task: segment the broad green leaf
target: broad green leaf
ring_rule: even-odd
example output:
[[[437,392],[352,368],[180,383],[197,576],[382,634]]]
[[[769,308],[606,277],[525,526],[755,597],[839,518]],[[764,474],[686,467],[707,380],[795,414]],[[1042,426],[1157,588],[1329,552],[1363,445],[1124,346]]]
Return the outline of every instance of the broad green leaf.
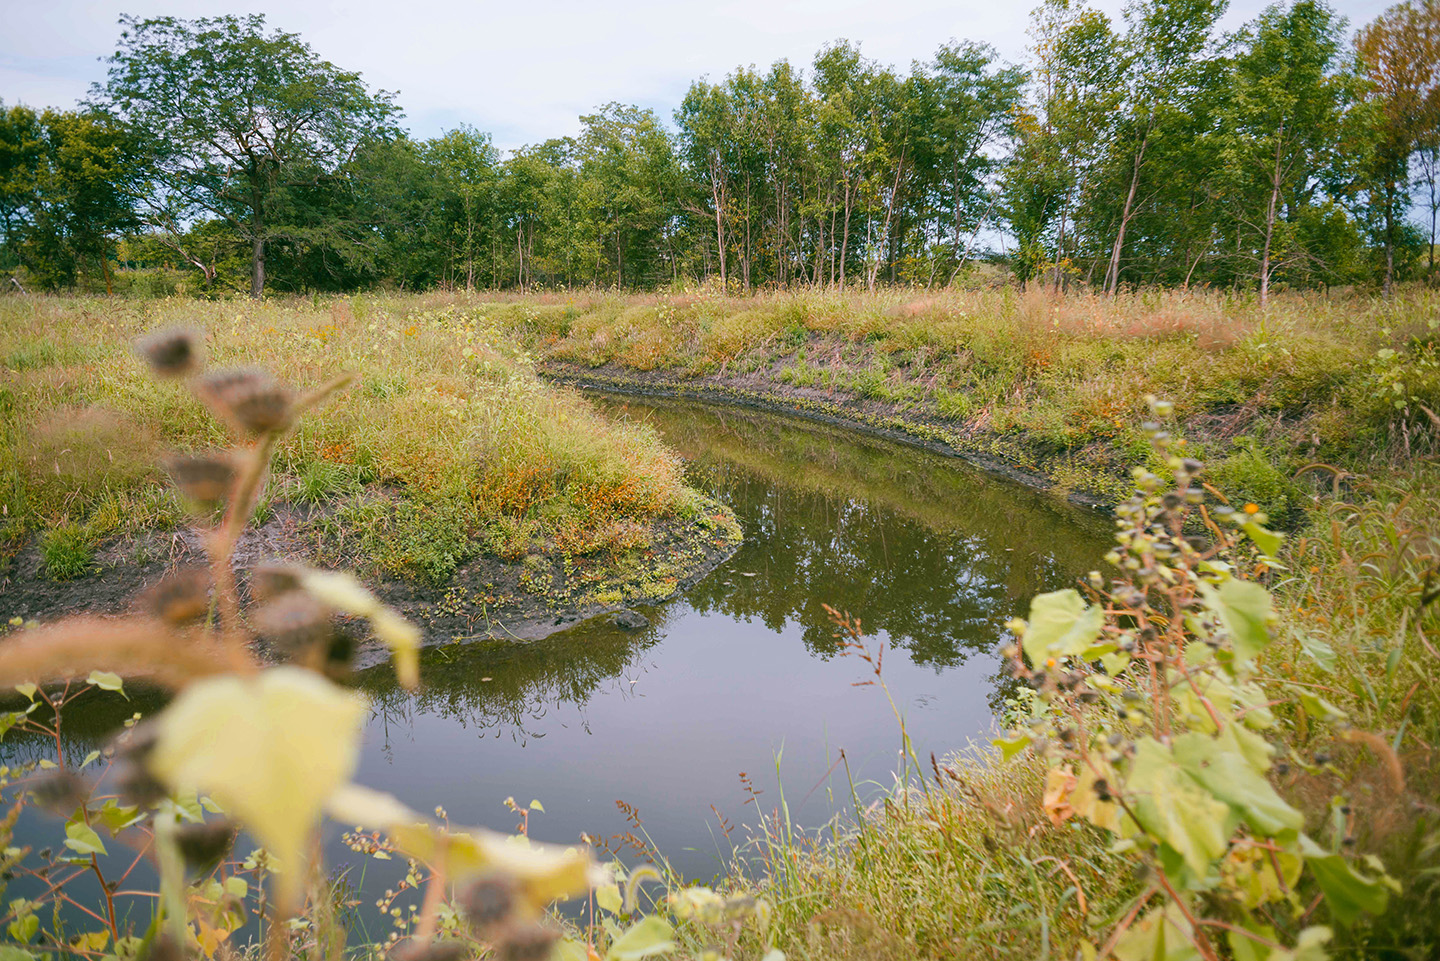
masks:
[[[1307,690],[1299,688],[1292,688],[1297,694],[1302,706],[1306,713],[1316,718],[1332,722],[1345,720],[1346,716],[1345,712],[1331,704],[1331,703]]]
[[[223,883],[223,889],[225,892],[243,900],[248,895],[249,887],[247,882],[244,878],[237,876],[230,876],[225,879]]]
[[[602,909],[613,914],[622,913],[623,903],[618,884],[610,883],[599,886],[595,890],[596,903]]]
[[[350,776],[356,765],[360,730],[365,714],[365,701],[307,670],[282,665],[247,677],[227,676],[204,680],[188,686],[157,719],[158,738],[150,759],[151,770],[176,792],[202,790],[214,795],[287,869],[278,878],[280,901],[287,909],[293,907],[303,887],[310,838],[325,802]]]
[[[1350,861],[1341,855],[1332,853],[1321,847],[1307,836],[1301,835],[1301,849],[1306,859],[1306,865],[1311,871],[1325,896],[1325,902],[1335,920],[1349,926],[1363,913],[1378,915],[1383,913],[1388,903],[1390,888],[1384,875],[1372,878],[1361,874]]]
[[[106,854],[107,852],[99,835],[89,826],[82,821],[72,821],[66,825],[66,836],[65,846],[83,855],[94,854]]]
[[[554,948],[553,958],[557,961],[588,961],[590,954],[588,945],[570,938],[563,938]]]
[[[1271,531],[1254,521],[1242,523],[1241,528],[1262,553],[1272,558],[1277,555],[1283,540],[1283,535]]]
[[[120,831],[144,819],[147,815],[137,807],[120,805],[114,798],[107,800],[97,813],[101,822],[113,836]]]
[[[5,734],[17,724],[24,720],[28,715],[30,711],[20,711],[16,712],[8,712],[0,713],[0,738],[3,738]]]
[[[1296,636],[1301,647],[1310,658],[1326,673],[1334,673],[1336,654],[1327,642],[1321,639],[1312,637],[1308,634],[1303,632],[1297,632]]]
[[[1030,615],[1022,640],[1022,648],[1034,667],[1043,668],[1050,657],[1079,656],[1094,644],[1100,635],[1104,620],[1103,610],[1097,606],[1087,606],[1077,591],[1072,588],[1036,596],[1031,603]]]
[[[665,920],[656,915],[649,915],[626,930],[611,946],[606,955],[607,961],[631,961],[673,951],[676,946],[673,940],[673,929]]]
[[[98,750],[93,750],[88,753],[79,766],[82,770],[101,756],[101,752]]]
[[[1253,938],[1248,936],[1239,928],[1232,928],[1225,933],[1235,961],[1272,961],[1272,948]],[[1276,940],[1276,934],[1273,928],[1267,925],[1258,925],[1251,933],[1272,942]]]
[[[38,690],[38,686],[33,683],[25,682],[27,683],[18,684],[14,686],[15,690],[23,695],[28,699],[33,701]]]
[[[1206,877],[1213,861],[1224,853],[1234,826],[1234,817],[1229,806],[1202,789],[1176,764],[1170,750],[1152,738],[1142,738],[1137,742],[1136,753],[1125,789],[1134,795],[1133,810],[1144,830],[1170,847],[1197,878]]]
[[[1266,837],[1293,837],[1304,825],[1304,816],[1284,801],[1241,752],[1224,750],[1219,741],[1204,734],[1192,733],[1174,738],[1173,755],[1177,764],[1214,797],[1226,803],[1257,833]]]
[[[1119,961],[1199,961],[1201,956],[1190,940],[1191,925],[1173,902],[1167,902],[1161,906],[1153,908],[1129,927],[1117,942],[1111,954]]]
[[[544,813],[545,809],[538,799],[532,799],[529,805],[529,809]]]
[[[1272,640],[1268,624],[1273,615],[1272,600],[1268,591],[1261,584],[1229,578],[1216,588],[1202,582],[1199,586],[1207,606],[1218,615],[1231,639],[1237,664],[1244,664],[1263,651]]]
[[[1009,760],[1020,753],[1032,743],[1032,738],[1029,734],[1021,732],[1010,737],[992,739],[991,743],[999,749],[1003,760]]]
[[[30,913],[16,919],[7,926],[7,932],[12,940],[22,943],[29,943],[38,933],[40,921],[37,915]],[[27,953],[14,948],[3,949],[15,952],[14,957],[33,957]],[[5,954],[0,953],[0,961],[7,961]]]
[[[91,671],[87,678],[86,683],[108,691],[123,692],[123,679],[117,674],[111,672],[97,671]]]

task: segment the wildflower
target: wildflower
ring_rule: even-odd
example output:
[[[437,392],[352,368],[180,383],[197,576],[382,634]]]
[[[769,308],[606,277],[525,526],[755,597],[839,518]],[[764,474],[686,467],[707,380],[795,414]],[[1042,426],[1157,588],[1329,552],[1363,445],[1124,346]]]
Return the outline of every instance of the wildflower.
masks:
[[[203,336],[190,328],[173,328],[154,333],[143,338],[136,343],[136,351],[147,360],[156,376],[181,377],[198,371],[203,362]]]
[[[1246,503],[1243,508],[1244,512],[1249,515],[1254,515],[1259,513],[1260,509],[1258,505],[1254,503]]]
[[[234,483],[235,469],[229,458],[222,451],[208,454],[191,455],[177,454],[167,458],[165,466],[181,493],[192,500],[205,505],[217,503],[225,498]]]
[[[267,371],[247,368],[218,371],[206,376],[196,388],[198,394],[217,415],[238,427],[253,434],[262,434],[288,427],[291,413],[291,395],[289,390],[277,383]]]

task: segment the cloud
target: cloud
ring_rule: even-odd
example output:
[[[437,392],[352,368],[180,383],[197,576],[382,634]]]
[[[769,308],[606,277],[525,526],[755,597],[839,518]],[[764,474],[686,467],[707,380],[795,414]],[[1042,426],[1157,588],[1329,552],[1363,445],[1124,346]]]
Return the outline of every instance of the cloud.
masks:
[[[7,103],[69,107],[105,74],[102,58],[114,50],[121,10],[140,15],[212,16],[224,13],[264,13],[270,26],[298,33],[325,58],[346,69],[360,70],[372,86],[398,91],[413,134],[425,138],[464,123],[492,133],[498,146],[507,149],[579,131],[578,117],[611,100],[652,107],[667,119],[691,81],[705,75],[717,80],[742,64],[764,68],[781,57],[805,67],[820,47],[841,37],[859,44],[867,58],[904,68],[913,60],[929,60],[938,45],[953,37],[989,43],[1012,61],[1026,56],[1029,3],[926,0],[777,0],[581,2],[574,0],[388,0],[336,0],[246,3],[181,0],[114,3],[91,0],[42,0],[12,6],[0,44],[0,94]],[[1388,5],[1377,0],[1351,0],[1335,6],[1355,24],[1366,22]],[[1259,0],[1234,0],[1224,26],[1234,28],[1263,7]],[[1117,16],[1123,0],[1101,0],[1091,5]]]

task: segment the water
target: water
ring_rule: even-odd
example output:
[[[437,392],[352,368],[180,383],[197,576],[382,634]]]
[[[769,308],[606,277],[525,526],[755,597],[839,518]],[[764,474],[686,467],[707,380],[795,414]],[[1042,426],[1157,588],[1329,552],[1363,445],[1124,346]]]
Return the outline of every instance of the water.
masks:
[[[543,802],[530,827],[536,838],[572,842],[583,832],[605,840],[634,829],[615,801],[634,805],[649,836],[684,877],[714,876],[743,828],[726,841],[721,824],[754,824],[757,811],[740,775],[749,776],[767,813],[784,794],[794,821],[815,828],[848,802],[851,788],[838,754],[843,748],[862,800],[891,783],[899,764],[900,728],[884,693],[866,662],[839,653],[826,604],[860,618],[873,654],[884,648],[882,675],[921,756],[948,753],[990,735],[1000,687],[998,650],[1007,619],[1025,610],[1030,595],[1066,585],[1099,563],[1110,526],[1098,516],[936,455],[790,419],[682,403],[596,398],[611,415],[648,421],[685,457],[692,482],[735,508],[747,538],[736,556],[685,597],[645,611],[653,627],[633,635],[602,623],[584,624],[534,645],[494,645],[435,651],[425,659],[426,690],[411,695],[395,688],[384,670],[371,673],[364,684],[377,705],[357,779],[393,792],[420,811],[442,803],[454,822],[514,828],[503,799]]]
[[[632,805],[647,836],[685,878],[710,880],[758,817],[786,799],[794,823],[816,829],[850,804],[851,781],[864,804],[890,785],[899,768],[900,729],[882,687],[867,662],[840,654],[825,604],[860,618],[872,656],[884,650],[881,674],[921,757],[952,752],[989,735],[1003,691],[998,654],[1006,619],[1025,611],[1030,595],[1068,585],[1100,562],[1110,527],[1104,518],[933,454],[798,421],[689,404],[596,398],[611,415],[648,421],[685,457],[692,482],[734,507],[747,539],[736,555],[686,596],[644,611],[653,626],[633,634],[593,621],[539,642],[441,648],[425,652],[421,692],[398,690],[387,667],[366,672],[358,682],[374,703],[356,779],[426,812],[441,804],[453,822],[513,831],[517,818],[503,801],[542,802],[529,823],[532,837],[569,843],[586,834],[605,841],[638,830],[616,802]],[[68,753],[77,757],[135,710],[158,711],[159,699],[92,699],[66,718]],[[61,835],[59,821],[30,809],[17,827],[17,843],[54,844]],[[361,913],[374,932],[373,894],[392,882],[397,862],[367,862]],[[47,745],[11,735],[0,750],[6,763],[46,753]],[[330,864],[355,863],[331,826],[327,845]]]

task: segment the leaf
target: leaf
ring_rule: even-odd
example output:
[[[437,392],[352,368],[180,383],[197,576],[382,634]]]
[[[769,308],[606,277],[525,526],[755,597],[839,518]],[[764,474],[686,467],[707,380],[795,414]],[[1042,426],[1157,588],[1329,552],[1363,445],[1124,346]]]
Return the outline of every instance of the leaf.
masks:
[[[1152,909],[1127,929],[1112,950],[1112,955],[1119,961],[1198,961],[1202,957],[1190,940],[1191,926],[1174,902],[1168,901],[1161,906]]]
[[[1296,635],[1298,642],[1306,654],[1326,673],[1334,673],[1336,654],[1329,644],[1322,639],[1314,638],[1302,632]]]
[[[88,825],[81,821],[74,821],[66,824],[66,836],[65,846],[81,854],[107,854],[106,848],[98,834]]]
[[[280,666],[247,677],[227,676],[199,681],[187,687],[156,720],[158,736],[149,764],[152,772],[175,791],[205,791],[211,794],[287,867],[278,879],[281,904],[290,909],[303,889],[309,841],[322,807],[339,786],[347,782],[356,765],[360,731],[366,708],[363,699],[300,667]]]
[[[1075,589],[1066,589],[1036,596],[1032,601],[1028,623],[1022,638],[1022,647],[1034,668],[1043,668],[1050,657],[1078,656],[1094,644],[1100,635],[1104,622],[1104,611],[1097,606],[1087,606]]]
[[[86,683],[100,688],[104,690],[119,692],[123,693],[123,680],[117,673],[98,671],[91,671],[87,678]]]
[[[1342,721],[1346,719],[1346,713],[1326,700],[1304,689],[1292,688],[1297,694],[1302,706],[1306,713],[1314,717],[1331,722]]]
[[[327,810],[338,820],[385,831],[399,849],[433,866],[443,857],[449,877],[458,882],[486,871],[506,872],[519,881],[526,902],[536,913],[555,900],[574,896],[590,890],[593,864],[588,854],[578,848],[536,844],[525,837],[509,837],[480,829],[453,831],[428,821],[392,796],[355,785],[347,785],[332,795]]]
[[[98,750],[91,750],[78,767],[82,770],[101,756],[101,752]]]
[[[1231,639],[1237,664],[1244,664],[1263,651],[1272,641],[1268,625],[1273,615],[1273,604],[1269,593],[1261,584],[1229,578],[1217,588],[1202,582],[1199,586],[1207,606],[1218,615]]]
[[[1367,877],[1356,870],[1352,862],[1340,855],[1325,850],[1307,836],[1300,835],[1301,850],[1306,859],[1306,863],[1325,896],[1325,902],[1335,920],[1347,926],[1354,923],[1363,912],[1378,916],[1383,913],[1388,903],[1390,888],[1384,875],[1374,878]]]
[[[1059,767],[1047,770],[1046,782],[1042,800],[1042,809],[1057,828],[1076,812],[1070,801],[1070,794],[1077,784],[1077,779],[1074,773],[1067,768]]]
[[[544,813],[545,809],[539,800],[533,799],[532,800],[529,805],[529,809]]]
[[[1179,767],[1215,797],[1229,805],[1254,831],[1263,836],[1293,838],[1305,824],[1303,815],[1284,801],[1241,752],[1223,749],[1221,742],[1206,735],[1194,732],[1174,738],[1173,755]]]
[[[120,805],[114,798],[107,800],[103,807],[98,811],[98,816],[101,822],[113,836],[125,828],[145,819],[146,814],[137,807]]]
[[[1277,555],[1283,540],[1283,535],[1269,530],[1255,521],[1249,521],[1241,524],[1241,528],[1257,546],[1263,554],[1273,559]]]
[[[1021,732],[1007,738],[998,738],[992,739],[991,743],[999,749],[1003,760],[1008,761],[1023,751],[1032,743],[1033,739],[1029,734]]]
[[[623,903],[618,884],[609,883],[600,886],[595,889],[596,904],[602,909],[612,914],[622,913]]]
[[[12,939],[21,943],[27,943],[35,937],[39,929],[39,917],[31,912],[12,921],[7,927],[7,932]],[[33,957],[26,952],[11,948],[12,949],[0,949],[0,953],[7,950],[15,951],[15,957]],[[7,961],[4,952],[0,954],[0,961]]]
[[[1196,877],[1206,877],[1212,862],[1225,852],[1234,824],[1230,807],[1199,787],[1176,763],[1169,749],[1149,737],[1137,740],[1136,752],[1125,787],[1134,797],[1132,807],[1141,826],[1147,833],[1168,845]]]
[[[28,699],[33,701],[38,690],[38,686],[33,683],[27,682],[13,686],[15,690],[23,695]]]
[[[340,611],[368,618],[376,636],[392,650],[397,678],[403,688],[415,689],[419,682],[419,651],[421,636],[419,629],[385,605],[350,573],[297,568],[296,572],[304,589],[316,599]]]
[[[673,951],[676,946],[673,940],[673,930],[669,923],[656,915],[650,915],[628,928],[611,946],[606,955],[607,961],[630,961]]]

